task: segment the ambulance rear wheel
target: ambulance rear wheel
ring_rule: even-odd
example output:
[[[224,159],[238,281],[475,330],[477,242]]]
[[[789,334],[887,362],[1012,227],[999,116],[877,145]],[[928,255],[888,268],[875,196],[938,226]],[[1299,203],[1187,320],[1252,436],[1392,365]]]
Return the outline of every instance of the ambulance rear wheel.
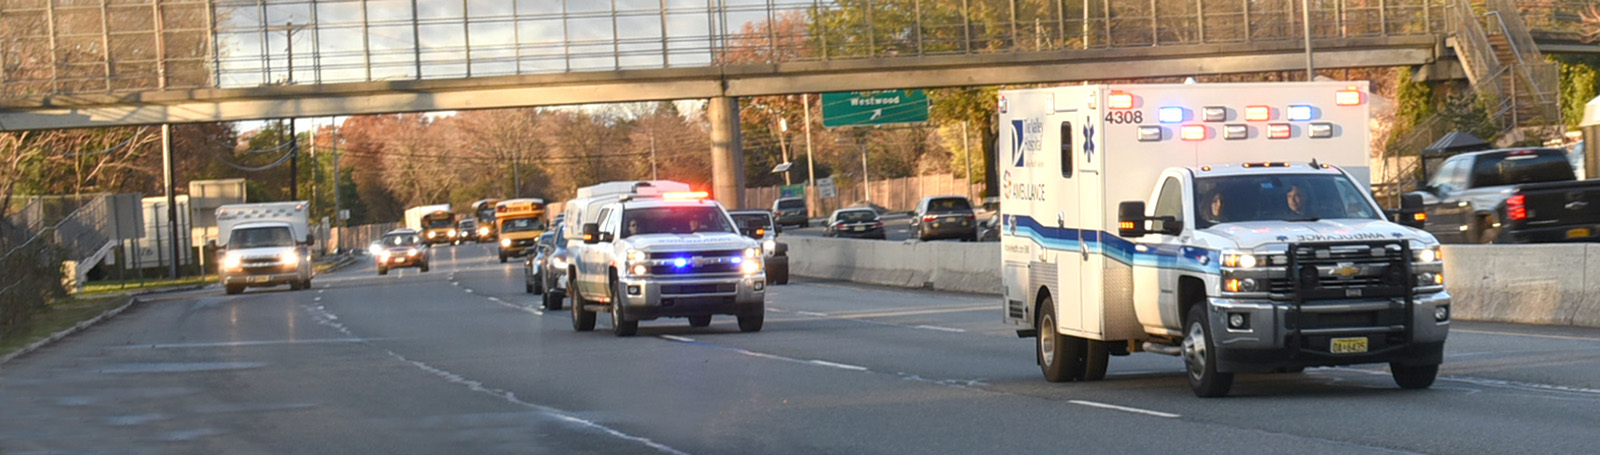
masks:
[[[1056,333],[1056,318],[1053,307],[1053,302],[1049,297],[1045,297],[1039,308],[1040,315],[1038,319],[1036,352],[1037,360],[1047,381],[1052,382],[1064,382],[1077,379],[1083,376],[1085,366],[1083,355],[1087,348],[1086,339]]]
[[[1216,352],[1209,320],[1206,316],[1205,304],[1201,303],[1191,306],[1186,323],[1185,337],[1182,342],[1182,355],[1185,361],[1188,380],[1195,395],[1201,397],[1219,397],[1227,395],[1234,378],[1234,374],[1218,372]]]

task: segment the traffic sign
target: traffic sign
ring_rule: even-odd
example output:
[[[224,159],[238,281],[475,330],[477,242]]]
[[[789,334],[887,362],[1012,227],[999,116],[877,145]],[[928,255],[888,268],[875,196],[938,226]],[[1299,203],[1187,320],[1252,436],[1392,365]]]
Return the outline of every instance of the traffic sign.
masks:
[[[817,180],[818,196],[822,198],[833,198],[837,197],[837,191],[834,182],[832,178],[823,178]]]
[[[921,89],[895,90],[822,93],[823,126],[828,127],[858,126],[903,123],[926,122],[929,117],[929,100],[925,91]]]

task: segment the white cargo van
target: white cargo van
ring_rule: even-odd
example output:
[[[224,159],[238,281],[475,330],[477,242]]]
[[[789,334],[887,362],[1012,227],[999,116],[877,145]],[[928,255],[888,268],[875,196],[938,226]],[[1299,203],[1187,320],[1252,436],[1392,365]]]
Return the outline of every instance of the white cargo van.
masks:
[[[1420,202],[1408,199],[1400,215],[1409,225],[1391,222],[1368,193],[1369,107],[1366,82],[1102,85],[1002,91],[999,98],[1003,318],[1025,336],[1037,336],[1036,359],[1049,381],[1098,380],[1105,376],[1109,357],[1142,350],[1183,356],[1193,391],[1200,396],[1226,395],[1235,372],[1292,371],[1311,366],[1388,363],[1401,388],[1424,388],[1434,382],[1449,324],[1450,297],[1445,291],[1437,240],[1410,221]]]

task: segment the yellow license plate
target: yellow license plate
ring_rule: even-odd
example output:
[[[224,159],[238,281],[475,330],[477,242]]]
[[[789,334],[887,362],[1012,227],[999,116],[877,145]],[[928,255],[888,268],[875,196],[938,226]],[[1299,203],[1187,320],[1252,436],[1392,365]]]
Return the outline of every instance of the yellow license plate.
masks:
[[[1364,337],[1350,337],[1346,338],[1334,338],[1330,340],[1330,349],[1331,353],[1336,354],[1364,353],[1368,351],[1368,338]]]
[[[269,281],[271,277],[267,276],[255,276],[251,277],[249,281],[253,283],[264,283]]]
[[[1566,232],[1566,236],[1568,239],[1577,238],[1586,238],[1591,236],[1591,230],[1588,228],[1573,228],[1575,229],[1570,229]]]

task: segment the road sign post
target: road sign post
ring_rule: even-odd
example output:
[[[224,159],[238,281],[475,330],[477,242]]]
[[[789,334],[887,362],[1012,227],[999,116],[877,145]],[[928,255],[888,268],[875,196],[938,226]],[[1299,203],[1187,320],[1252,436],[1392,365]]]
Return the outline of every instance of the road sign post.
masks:
[[[929,117],[929,100],[925,91],[920,89],[896,90],[822,93],[823,126],[831,128],[850,126],[863,126],[904,123],[926,122]]]

